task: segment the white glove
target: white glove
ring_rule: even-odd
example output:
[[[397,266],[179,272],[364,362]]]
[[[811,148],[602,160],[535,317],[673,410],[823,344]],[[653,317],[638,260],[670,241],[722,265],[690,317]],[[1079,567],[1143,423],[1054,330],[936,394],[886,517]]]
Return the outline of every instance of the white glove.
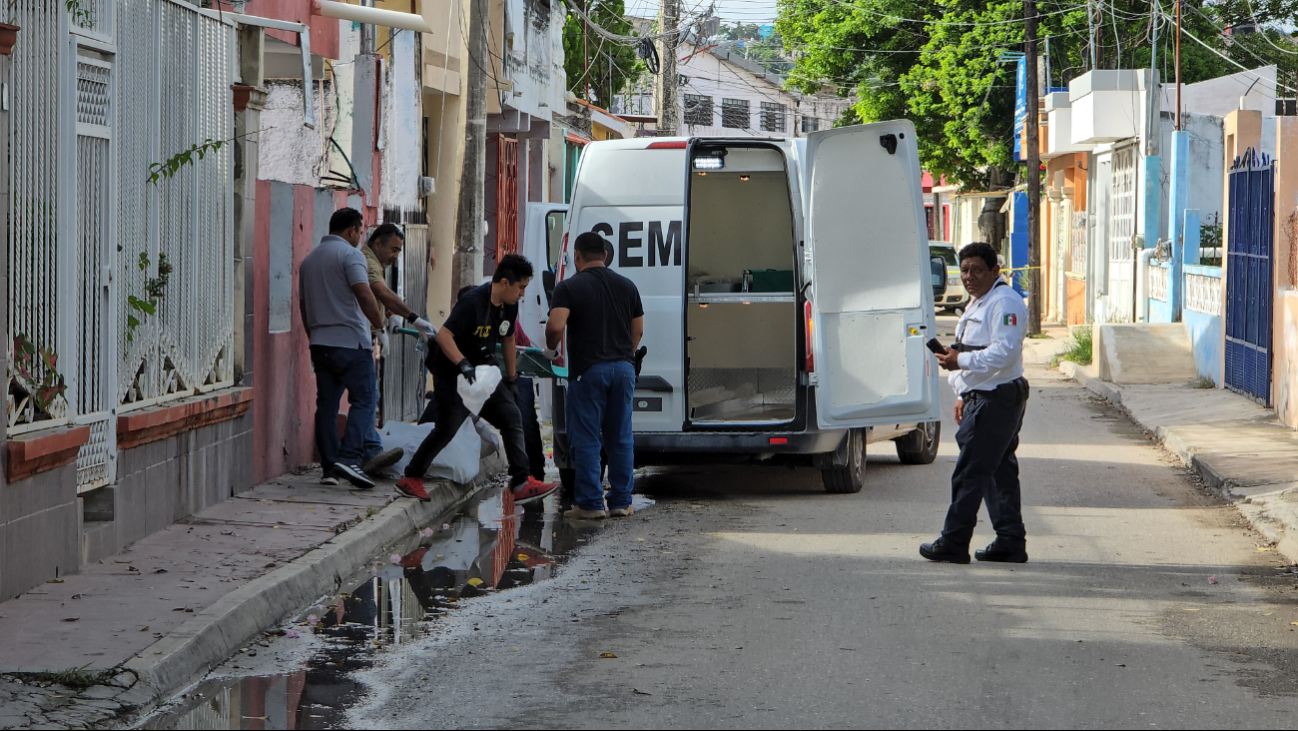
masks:
[[[386,322],[387,326],[386,328],[387,332],[395,332],[397,328],[403,327],[404,323],[404,320],[398,316],[394,315],[389,315]]]
[[[557,359],[559,354],[557,350],[553,350],[547,347],[543,347],[542,352],[543,356],[547,358],[548,360],[553,361]]]
[[[380,356],[385,358],[389,351],[389,336],[386,330],[381,330],[377,332],[376,336],[379,342],[380,348]]]
[[[436,331],[429,321],[421,317],[414,320],[411,324],[413,328],[419,331],[421,335],[431,337],[435,335]]]

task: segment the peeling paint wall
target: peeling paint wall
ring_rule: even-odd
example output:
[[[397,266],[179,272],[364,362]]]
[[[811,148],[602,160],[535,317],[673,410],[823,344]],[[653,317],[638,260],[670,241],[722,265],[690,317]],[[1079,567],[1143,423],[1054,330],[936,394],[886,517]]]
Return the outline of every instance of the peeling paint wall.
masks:
[[[549,122],[553,112],[565,109],[566,75],[563,68],[562,33],[565,12],[563,4],[555,0],[505,0],[504,54],[506,59],[506,76],[512,83],[512,93],[505,94],[505,105]]]
[[[391,62],[385,65],[385,88],[381,130],[382,158],[382,184],[380,188],[380,205],[384,210],[418,211],[422,207],[417,184],[421,171],[422,126],[421,89],[417,78],[416,41],[413,33],[397,33],[390,38]]]
[[[320,183],[326,138],[322,133],[332,119],[331,104],[324,104],[325,124],[312,129],[304,125],[303,94],[300,79],[265,80],[267,99],[261,115],[261,127],[258,150],[258,179],[316,187]],[[326,81],[315,85],[312,106],[319,116],[322,88],[326,101],[332,94],[332,85]]]

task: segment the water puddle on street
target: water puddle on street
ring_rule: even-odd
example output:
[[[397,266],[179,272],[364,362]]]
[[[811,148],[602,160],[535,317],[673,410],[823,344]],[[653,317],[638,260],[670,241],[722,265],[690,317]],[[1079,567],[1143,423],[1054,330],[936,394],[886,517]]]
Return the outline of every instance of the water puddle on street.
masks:
[[[140,729],[321,729],[345,727],[345,710],[360,698],[364,688],[351,678],[354,672],[370,667],[384,648],[415,641],[429,632],[439,616],[459,610],[464,600],[552,578],[564,559],[598,532],[602,522],[574,522],[560,517],[558,496],[552,496],[539,505],[515,506],[511,495],[500,486],[479,492],[450,522],[425,528],[391,553],[375,557],[369,567],[342,584],[348,590],[324,599],[296,621],[253,642],[198,686],[140,722]],[[303,662],[259,662],[256,656],[273,654],[279,644],[303,641],[313,633],[315,642]],[[638,511],[654,503],[638,494],[633,505]]]

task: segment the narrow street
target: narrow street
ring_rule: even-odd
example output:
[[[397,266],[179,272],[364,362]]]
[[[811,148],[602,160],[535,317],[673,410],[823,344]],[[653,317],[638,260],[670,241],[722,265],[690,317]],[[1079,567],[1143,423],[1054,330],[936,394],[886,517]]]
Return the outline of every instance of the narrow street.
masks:
[[[1289,724],[1298,647],[1294,581],[1275,570],[1282,562],[1230,509],[1209,496],[1122,416],[1052,370],[1030,370],[1034,389],[1020,453],[1031,562],[1023,566],[930,564],[917,557],[917,544],[935,536],[943,518],[955,449],[949,420],[938,462],[926,467],[902,467],[886,444],[870,459],[868,488],[859,495],[827,496],[815,471],[777,468],[676,468],[651,471],[637,485],[657,506],[611,526],[571,560],[556,579],[470,601],[433,631],[431,638],[381,656],[374,669],[356,675],[369,690],[365,701],[350,711],[350,722],[369,727],[983,727],[1269,727]],[[980,545],[993,537],[984,520],[974,542]]]

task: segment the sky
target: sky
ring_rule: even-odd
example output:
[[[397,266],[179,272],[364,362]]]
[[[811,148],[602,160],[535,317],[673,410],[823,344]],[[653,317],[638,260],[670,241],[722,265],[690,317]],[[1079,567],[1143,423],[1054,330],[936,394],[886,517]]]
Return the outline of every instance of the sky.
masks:
[[[718,16],[727,24],[738,22],[764,24],[769,24],[776,16],[776,0],[715,0]],[[656,0],[624,0],[628,14],[640,17],[656,16],[660,5]],[[713,0],[681,0],[685,12],[702,12]]]

